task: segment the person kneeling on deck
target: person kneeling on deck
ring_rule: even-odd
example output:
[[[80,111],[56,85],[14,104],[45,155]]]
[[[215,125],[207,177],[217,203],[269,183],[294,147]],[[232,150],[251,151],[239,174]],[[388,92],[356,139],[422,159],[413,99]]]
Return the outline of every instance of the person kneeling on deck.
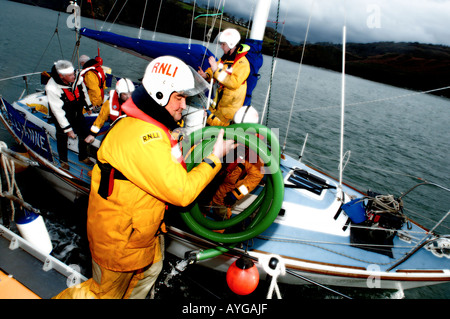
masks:
[[[91,166],[93,164],[88,157],[87,150],[87,145],[84,140],[88,134],[83,113],[83,107],[90,113],[93,109],[85,85],[82,80],[76,80],[74,67],[70,61],[62,60],[58,60],[52,68],[51,77],[45,87],[45,91],[48,98],[49,112],[56,128],[56,132],[57,148],[62,169],[69,169],[68,160],[68,138],[76,139],[78,134],[79,161]]]
[[[231,218],[232,213],[232,209],[237,202],[245,197],[256,188],[264,176],[263,172],[264,168],[264,164],[257,154],[242,144],[238,144],[231,163],[224,163],[222,168],[213,181],[204,192],[200,198],[203,212],[207,214],[211,212],[214,219],[222,220]],[[252,106],[242,106],[234,116],[233,123],[258,123],[258,113]],[[211,201],[211,193],[214,194]],[[217,232],[222,232],[225,230],[220,230]]]
[[[212,78],[218,83],[219,87],[209,109],[207,111],[207,119],[206,123],[211,126],[229,126],[235,114],[244,103],[247,92],[247,79],[250,73],[250,64],[248,60],[245,56],[248,52],[250,48],[247,44],[239,44],[241,37],[238,31],[234,29],[226,29],[219,35],[219,41],[224,54],[218,62],[211,56],[208,61],[211,67],[205,71],[199,68],[198,73],[209,82]]]
[[[108,119],[113,122],[122,115],[121,105],[130,98],[132,93],[136,89],[132,81],[125,78],[121,78],[116,84],[115,90],[111,90],[109,95],[109,99],[105,101],[102,107],[98,116],[93,124],[90,129],[90,134],[85,138],[86,143],[92,143],[104,124]]]
[[[164,250],[162,238],[165,228],[163,219],[167,205],[185,207],[194,201],[199,194],[211,181],[222,166],[220,159],[236,146],[232,140],[223,141],[224,133],[222,129],[210,154],[200,164],[187,173],[179,143],[171,135],[186,108],[186,97],[197,94],[205,89],[207,85],[203,79],[195,80],[197,73],[180,60],[173,57],[165,56],[154,59],[147,67],[142,84],[121,107],[126,116],[117,121],[104,138],[98,153],[98,163],[93,170],[88,210],[87,230],[93,265],[93,278],[62,292],[54,298],[145,298],[154,284],[161,270]]]

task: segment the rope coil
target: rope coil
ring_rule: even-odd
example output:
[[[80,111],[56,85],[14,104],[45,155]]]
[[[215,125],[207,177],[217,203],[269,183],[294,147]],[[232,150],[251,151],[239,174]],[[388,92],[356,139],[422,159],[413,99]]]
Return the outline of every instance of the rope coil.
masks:
[[[29,210],[34,212],[40,214],[39,210],[34,208],[29,204],[24,201],[22,194],[19,188],[15,178],[15,160],[7,155],[8,154],[3,151],[9,149],[4,141],[0,141],[1,164],[5,173],[1,174],[0,180],[0,196],[6,198],[10,200],[11,210],[11,220],[14,220],[15,214],[15,207],[14,203],[18,203],[22,207]],[[1,179],[4,175],[6,181],[7,191],[3,191],[3,181]],[[23,164],[27,164],[25,161]]]

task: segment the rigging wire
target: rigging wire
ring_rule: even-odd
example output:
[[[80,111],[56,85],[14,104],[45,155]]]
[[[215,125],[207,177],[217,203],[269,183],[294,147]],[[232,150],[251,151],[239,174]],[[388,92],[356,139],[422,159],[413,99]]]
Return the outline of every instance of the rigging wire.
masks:
[[[105,23],[106,23],[112,11],[117,3],[118,0],[116,0],[110,10],[105,20],[100,28],[100,31],[102,31]]]
[[[305,37],[302,50],[301,58],[300,60],[296,83],[294,91],[294,95],[292,101],[291,108],[288,120],[285,138],[283,144],[282,153],[284,153],[286,146],[288,134],[290,127],[295,100],[300,76],[302,67],[306,44],[308,37],[311,20],[313,9],[314,0],[311,3],[310,13],[307,26]]]
[[[342,31],[342,62],[341,85],[341,117],[340,140],[340,147],[339,178],[339,186],[343,195],[342,183],[344,166],[343,168],[344,152],[344,130],[345,108],[345,79],[346,50],[346,11],[344,6],[344,23]]]
[[[218,31],[218,33],[220,33],[222,29],[223,15],[225,4],[226,0],[223,0],[222,6],[222,14],[220,16]],[[214,55],[217,56],[218,51],[219,47],[220,46],[216,46]],[[213,29],[214,27],[216,22],[214,19],[214,24],[212,24]],[[221,0],[218,8],[220,7],[220,3],[222,2],[222,0]]]
[[[265,116],[265,113],[268,108],[268,104],[270,104],[269,100],[272,86],[272,83],[274,75],[274,70],[276,69],[277,59],[279,51],[281,44],[282,37],[280,35],[280,39],[278,43],[278,47],[275,56],[273,53],[272,60],[272,66],[271,75],[269,83],[269,86],[267,90],[266,98],[264,104],[263,111],[261,117],[260,124],[262,124]],[[278,26],[279,22],[278,19],[275,21],[271,21],[274,22]],[[286,12],[284,20],[285,22],[287,15],[287,9]],[[277,41],[278,40],[274,39],[274,47],[275,45]],[[282,31],[284,31],[284,25],[283,23],[283,27]]]
[[[210,39],[210,37],[208,38],[207,28],[208,22],[209,12],[210,4],[210,0],[208,0],[207,5],[205,19],[204,29],[203,34],[203,45],[205,45],[205,39]],[[198,16],[194,18],[196,19],[200,16]]]
[[[12,79],[25,77],[33,75],[41,74],[41,72],[32,72],[34,73],[30,73],[18,75],[5,78],[1,78],[0,81],[4,81]]]
[[[219,9],[221,5],[222,1],[223,0],[220,0],[218,5],[216,6],[217,2],[217,0],[215,1],[214,8],[218,7],[217,8],[215,13],[209,13],[209,9],[210,1],[208,0],[207,13],[208,14],[203,14],[198,16],[194,18],[194,20],[203,16],[207,17],[206,18],[205,21],[205,25],[203,41],[203,45],[207,47],[208,47],[210,42],[212,33],[217,19],[217,16],[223,16],[224,8],[224,3],[222,6],[222,10],[220,13]],[[208,17],[211,17],[209,16],[213,17],[211,24],[211,26],[208,32],[206,32],[208,24]],[[203,59],[206,56],[204,55]],[[214,9],[212,11],[214,12]]]
[[[217,16],[221,15],[221,18],[219,26],[219,34],[221,29],[222,24],[223,12],[224,12],[225,0],[223,0],[223,5],[221,0],[220,1],[217,7],[217,13],[215,14],[210,14],[215,18],[213,18],[211,23],[211,27],[208,33],[207,40],[205,47],[205,51],[203,55],[201,65],[203,65],[204,59],[205,61],[207,51],[209,47],[211,39],[211,35],[216,23],[217,17]],[[206,106],[204,106],[204,110],[211,102],[211,95],[213,91],[213,88],[214,80],[212,77],[211,80],[209,84],[208,94]],[[206,117],[204,117],[203,122],[203,126],[205,126],[206,121]],[[214,55],[217,56],[218,46],[216,46],[216,49]],[[222,3],[222,11],[219,15],[220,6]],[[192,20],[194,20],[194,13],[192,16]],[[206,28],[206,23],[205,26]]]
[[[161,0],[160,3],[157,16],[156,20],[155,25],[154,31],[152,36],[152,40],[155,40],[156,31],[159,20],[162,4],[162,1],[164,0]]]
[[[93,21],[94,19],[94,26],[95,30],[98,30],[96,21],[95,14],[93,7],[93,5],[91,0],[88,0],[88,3],[90,3],[91,10],[92,16]],[[95,41],[97,42],[97,56],[100,57],[100,50],[99,41]],[[80,16],[81,14],[81,7],[80,9]]]
[[[143,27],[144,20],[146,12],[146,11],[148,0],[145,1],[145,2],[143,14],[140,27],[139,31],[138,38],[141,39],[141,35]]]
[[[272,64],[270,80],[270,88],[273,79],[273,75],[275,64],[275,58],[276,46],[278,34],[278,24],[279,18],[280,4],[280,0],[278,0],[276,23],[275,29],[274,40],[273,54],[272,59]],[[271,97],[271,89],[269,92],[267,110],[265,125],[267,126],[268,125],[269,113]]]
[[[128,1],[129,0],[126,0],[122,7],[117,15],[115,19],[112,23],[110,27],[109,26],[108,31],[110,31],[118,18],[120,15],[122,11],[126,5]]]
[[[94,27],[97,31],[97,26],[95,17],[95,13],[93,7],[92,1],[90,0],[86,1],[89,3],[91,8],[92,18],[94,21]]]
[[[56,33],[56,35],[58,39],[59,46],[62,59],[64,59],[61,42],[59,35],[58,26],[59,26],[60,12],[58,12],[57,21],[56,25],[55,30],[47,45],[47,46],[44,51],[37,63],[33,71],[34,72],[36,71],[39,65],[48,49],[54,37]]]
[[[253,1],[252,4],[251,12],[250,13],[247,27],[246,38],[250,37],[249,36],[249,34],[251,22],[253,19],[253,17],[256,5],[255,7],[255,1]]]
[[[426,94],[436,92],[442,90],[450,89],[450,86],[446,86],[444,87],[432,89],[425,91],[419,91],[411,93],[394,96],[377,99],[366,101],[357,102],[351,103],[347,103],[346,105],[347,107],[352,106],[356,106],[373,103],[381,102],[398,99],[422,94]],[[340,107],[340,105],[328,105],[330,106],[316,107],[297,110],[297,112],[311,111],[315,111],[328,109]],[[281,112],[286,112],[282,110],[274,110],[272,111],[276,113]]]
[[[196,0],[194,0],[192,16],[191,23],[189,39],[188,44],[188,48],[190,51],[191,46],[192,34],[194,21],[195,19],[195,14]]]

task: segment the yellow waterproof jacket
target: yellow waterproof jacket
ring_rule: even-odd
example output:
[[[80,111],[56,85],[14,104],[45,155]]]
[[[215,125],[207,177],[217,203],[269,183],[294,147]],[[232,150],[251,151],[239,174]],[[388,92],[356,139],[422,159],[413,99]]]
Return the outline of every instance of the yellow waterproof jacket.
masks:
[[[105,122],[109,119],[110,111],[110,101],[109,99],[104,102],[98,115],[96,119],[90,129],[90,134],[96,136],[99,132],[103,126]]]
[[[219,68],[213,73],[210,67],[206,72],[208,82],[213,77],[219,84],[219,88],[216,93],[215,97],[210,108],[211,114],[207,120],[207,124],[213,126],[228,126],[233,119],[234,115],[243,104],[246,96],[247,88],[247,83],[246,81],[250,73],[250,63],[244,55],[248,50],[247,46],[244,46],[244,50],[238,52],[236,58],[231,60],[226,59],[224,60],[220,59],[218,64]]]
[[[112,122],[122,115],[121,106],[121,100],[119,100],[118,94],[115,90],[111,90],[109,95],[109,99],[104,102],[98,115],[96,119],[90,129],[90,134],[96,136],[99,132],[103,126],[108,119]]]
[[[92,104],[97,107],[101,106],[103,102],[104,96],[104,90],[106,90],[106,81],[104,80],[100,83],[101,81],[97,75],[94,71],[89,71],[84,74],[84,80],[85,84],[88,89],[88,94]]]
[[[172,143],[164,129],[141,119],[128,116],[118,121],[105,138],[97,154],[99,162],[108,163],[122,174],[125,178],[117,178],[109,188],[110,195],[105,199],[98,193],[101,177],[100,165],[95,165],[92,176],[88,213],[87,229],[92,257],[99,265],[114,271],[131,271],[142,268],[161,259],[157,234],[162,224],[167,202],[180,207],[189,205],[212,179],[221,167],[220,160],[213,154],[208,157],[209,163],[203,162],[189,172],[178,162],[172,150]],[[131,97],[124,105],[133,104]]]

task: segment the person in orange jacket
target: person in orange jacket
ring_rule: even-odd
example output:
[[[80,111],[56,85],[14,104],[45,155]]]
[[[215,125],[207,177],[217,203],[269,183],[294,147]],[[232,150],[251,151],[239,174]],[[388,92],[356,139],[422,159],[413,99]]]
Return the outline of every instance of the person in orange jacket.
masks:
[[[258,185],[264,176],[264,164],[257,154],[243,145],[239,143],[233,156],[234,161],[230,163],[224,162],[222,169],[202,197],[203,204],[205,204],[204,200],[211,196],[211,192],[214,192],[211,202],[207,203],[203,209],[210,210],[213,214],[215,218],[224,219],[229,219],[232,213],[232,209],[237,202],[245,197],[253,191]],[[235,114],[232,123],[258,123],[259,116],[257,111],[252,106],[243,106]]]
[[[163,220],[167,204],[184,207],[192,203],[204,188],[211,181],[222,166],[220,159],[235,147],[234,141],[223,141],[223,129],[219,134],[211,154],[204,158],[200,164],[187,173],[179,143],[172,137],[171,132],[176,129],[186,105],[186,97],[193,95],[206,88],[207,83],[200,78],[205,86],[199,87],[202,83],[193,79],[198,74],[180,60],[169,56],[163,56],[155,59],[147,66],[141,86],[134,91],[131,97],[121,107],[127,116],[122,118],[110,129],[97,153],[98,161],[93,170],[88,210],[87,231],[93,263],[93,277],[81,284],[65,290],[54,298],[145,298],[154,284],[162,268],[162,258],[164,251],[161,236],[165,229]]]
[[[219,87],[211,104],[207,111],[207,119],[206,123],[211,126],[226,126],[230,125],[233,119],[234,115],[244,103],[247,91],[247,79],[250,73],[250,64],[248,60],[245,56],[250,48],[248,45],[239,44],[241,37],[238,31],[234,29],[226,29],[219,35],[219,41],[224,54],[218,62],[212,57],[209,58],[210,68],[204,72],[200,67],[198,73],[209,82],[213,78],[217,83]]]
[[[227,219],[231,218],[232,210],[237,201],[241,200],[257,187],[264,176],[263,171],[264,164],[259,157],[250,150],[242,145],[238,145],[236,155],[236,160],[232,163],[224,165],[223,169],[226,174],[225,178],[218,188],[212,199],[211,206],[213,213],[222,219]]]

